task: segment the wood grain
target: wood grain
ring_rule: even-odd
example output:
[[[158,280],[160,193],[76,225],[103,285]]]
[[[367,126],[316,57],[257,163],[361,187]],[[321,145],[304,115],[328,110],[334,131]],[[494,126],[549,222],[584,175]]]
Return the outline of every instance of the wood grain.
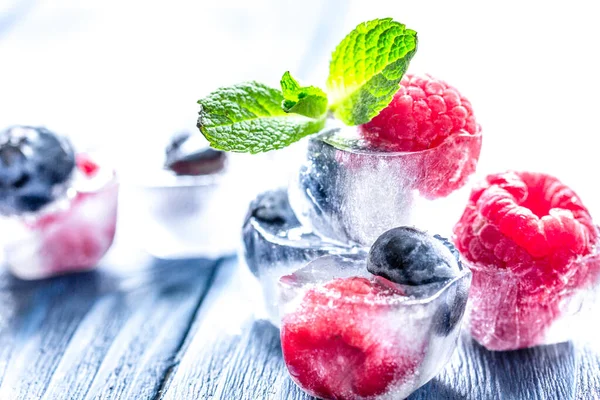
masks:
[[[184,262],[152,262],[131,276],[120,276],[102,272],[92,272],[29,283],[17,281],[7,276],[1,277],[4,285],[0,293],[4,302],[0,314],[0,399],[106,399],[119,398],[154,399],[167,370],[172,364],[173,356],[181,346],[203,295],[208,288],[215,270],[215,262],[203,260],[188,260]]]
[[[117,268],[29,283],[15,280],[6,275],[0,275],[0,296],[3,306],[0,310],[0,400],[39,399],[249,399],[311,400],[289,378],[282,359],[278,330],[259,316],[260,295],[256,281],[234,258],[219,262],[200,260],[170,261],[145,261],[134,271],[119,273]],[[535,400],[568,399],[598,399],[600,391],[600,344],[596,341],[569,343],[511,352],[488,352],[464,334],[452,359],[439,375],[411,396],[411,400],[440,399],[531,399]]]

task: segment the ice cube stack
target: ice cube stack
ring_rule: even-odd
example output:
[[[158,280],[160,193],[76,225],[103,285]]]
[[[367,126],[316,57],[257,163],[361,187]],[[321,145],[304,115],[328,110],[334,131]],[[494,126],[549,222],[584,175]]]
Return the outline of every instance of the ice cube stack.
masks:
[[[470,271],[461,264],[458,253],[450,242],[405,225],[420,223],[412,217],[422,199],[442,198],[462,186],[474,170],[481,144],[481,133],[452,135],[434,148],[422,151],[398,151],[368,140],[355,128],[334,126],[309,139],[305,159],[289,186],[259,195],[251,205],[243,226],[243,257],[249,269],[260,280],[270,321],[280,327],[284,359],[294,381],[307,392],[320,398],[369,399],[405,397],[436,375],[449,358],[456,345],[471,278]],[[446,192],[441,191],[441,183],[455,186]],[[432,186],[431,176],[438,177],[437,189]]]
[[[474,170],[465,167],[477,161],[482,135],[464,135],[470,145],[461,149],[468,155],[454,159],[454,170],[444,166],[440,171],[438,158],[448,150],[444,144],[428,151],[400,152],[383,149],[364,139],[356,128],[335,126],[309,139],[305,159],[286,191],[282,188],[259,195],[251,205],[243,226],[243,256],[251,271],[261,280],[270,318],[277,326],[278,320],[276,289],[279,278],[298,269],[309,261],[326,254],[345,255],[366,254],[373,243],[385,231],[399,226],[414,225],[421,227],[428,222],[415,220],[414,212],[424,200],[422,192],[430,175],[451,174],[461,176],[462,183]],[[451,136],[450,143],[455,143]]]

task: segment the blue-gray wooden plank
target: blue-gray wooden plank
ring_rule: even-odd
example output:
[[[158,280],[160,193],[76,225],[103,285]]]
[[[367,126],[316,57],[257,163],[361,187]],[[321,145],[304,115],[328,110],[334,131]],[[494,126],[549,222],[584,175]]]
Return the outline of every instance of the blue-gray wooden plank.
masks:
[[[0,298],[3,306],[0,310],[0,399],[202,399],[309,399],[288,377],[282,360],[278,330],[253,315],[259,301],[254,280],[233,258],[217,269],[214,263],[203,260],[157,262],[125,275],[114,275],[104,270],[32,283],[17,281],[5,275],[0,276]],[[488,352],[464,335],[454,356],[441,374],[415,393],[410,399],[597,399],[600,391],[600,349],[596,346],[568,343],[513,352]]]
[[[35,282],[18,281],[5,274],[0,276],[0,395],[1,400],[32,399],[154,399],[175,356],[185,339],[199,305],[214,275],[217,262],[205,260],[187,260],[183,261],[149,261],[126,274],[116,273],[120,268],[102,268],[96,271]]]

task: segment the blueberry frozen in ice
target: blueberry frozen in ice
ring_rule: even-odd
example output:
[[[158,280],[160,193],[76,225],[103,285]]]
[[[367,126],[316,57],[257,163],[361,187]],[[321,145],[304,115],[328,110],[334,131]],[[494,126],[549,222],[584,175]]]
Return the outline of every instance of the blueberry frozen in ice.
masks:
[[[262,193],[251,203],[247,219],[253,217],[263,222],[275,225],[284,226],[297,226],[299,223],[289,205],[287,193],[283,188]]]
[[[463,269],[458,251],[449,240],[438,235],[432,235],[412,227],[404,226],[392,229],[384,233],[378,238],[370,249],[367,261],[367,270],[375,275],[384,277],[395,283],[410,286],[406,294],[417,294],[416,290],[432,283],[441,283],[455,278],[460,275]],[[434,330],[441,335],[449,335],[461,321],[465,311],[465,307],[457,307],[446,302],[439,305],[434,317]],[[448,296],[457,304],[466,304],[468,293],[468,286],[462,285],[457,285],[448,289]]]
[[[44,127],[13,126],[0,133],[0,213],[5,214],[19,214],[27,212],[36,212],[60,196],[64,195],[75,166],[75,157],[73,149],[69,141],[65,138],[55,135]]]
[[[114,170],[98,160],[94,155],[81,153],[76,154],[68,140],[55,134],[47,129],[20,126],[11,128],[1,133],[0,156],[1,209],[3,229],[0,234],[6,263],[13,274],[24,279],[38,279],[69,272],[93,269],[112,245],[116,227],[118,187]]]

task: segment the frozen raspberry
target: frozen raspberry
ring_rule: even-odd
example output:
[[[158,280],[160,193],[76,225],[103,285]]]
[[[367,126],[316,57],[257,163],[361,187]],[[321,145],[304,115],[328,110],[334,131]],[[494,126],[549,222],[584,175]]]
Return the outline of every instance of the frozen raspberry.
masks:
[[[282,322],[281,337],[284,360],[294,381],[307,392],[320,398],[343,399],[360,399],[380,395],[413,376],[422,360],[424,351],[423,346],[416,344],[414,339],[404,339],[386,331],[379,308],[386,299],[400,294],[390,285],[385,285],[379,280],[370,281],[364,278],[355,277],[336,279],[323,286],[308,291],[296,311],[285,316]]]
[[[469,176],[474,172],[479,156],[481,144],[480,128],[475,119],[470,102],[455,89],[444,82],[429,76],[414,76],[407,73],[402,80],[398,91],[389,105],[371,121],[361,126],[360,131],[365,139],[377,147],[388,151],[419,152],[423,151],[417,159],[420,164],[415,167],[423,173],[417,187],[425,197],[432,198],[442,197],[463,186]]]
[[[561,315],[560,302],[571,296],[574,289],[581,288],[597,278],[600,266],[586,261],[583,257],[595,252],[598,234],[589,212],[575,193],[557,179],[549,175],[525,172],[509,172],[488,176],[484,182],[473,190],[467,207],[454,229],[456,246],[464,257],[473,265],[471,329],[473,336],[491,350],[504,350],[528,347],[543,343],[545,333],[554,320]],[[504,293],[500,301],[494,292]]]

